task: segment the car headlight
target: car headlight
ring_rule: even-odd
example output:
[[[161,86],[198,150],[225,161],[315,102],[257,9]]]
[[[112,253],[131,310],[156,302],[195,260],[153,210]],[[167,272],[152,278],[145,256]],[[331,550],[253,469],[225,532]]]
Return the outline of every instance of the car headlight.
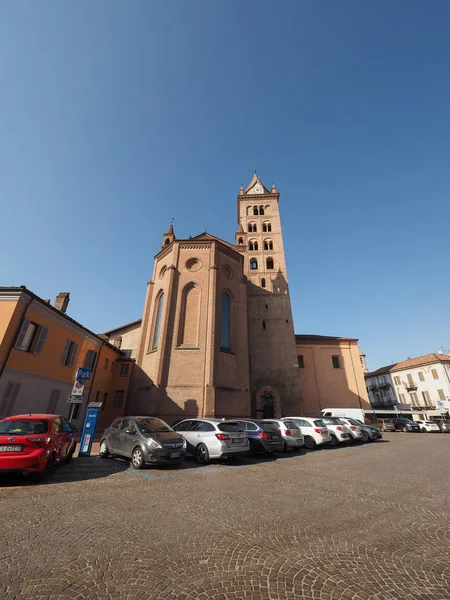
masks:
[[[161,449],[162,447],[162,445],[158,442],[152,438],[148,438],[147,442],[149,447],[152,448],[157,449]]]

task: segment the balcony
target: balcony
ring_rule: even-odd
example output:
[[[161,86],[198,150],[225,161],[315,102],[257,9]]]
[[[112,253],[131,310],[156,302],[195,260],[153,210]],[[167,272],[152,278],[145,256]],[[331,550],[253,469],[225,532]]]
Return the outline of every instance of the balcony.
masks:
[[[418,387],[417,383],[413,380],[408,380],[405,384],[406,391],[411,392],[411,391],[415,391],[419,388]]]

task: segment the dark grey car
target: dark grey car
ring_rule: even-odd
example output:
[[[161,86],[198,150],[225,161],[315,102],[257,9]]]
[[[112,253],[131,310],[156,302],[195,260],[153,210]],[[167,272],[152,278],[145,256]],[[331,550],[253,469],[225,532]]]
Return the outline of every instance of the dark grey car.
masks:
[[[104,431],[100,444],[100,456],[104,458],[111,454],[129,458],[134,469],[140,469],[146,464],[179,464],[186,454],[186,443],[183,437],[177,433],[166,423],[160,419],[147,416],[137,416],[117,419]]]

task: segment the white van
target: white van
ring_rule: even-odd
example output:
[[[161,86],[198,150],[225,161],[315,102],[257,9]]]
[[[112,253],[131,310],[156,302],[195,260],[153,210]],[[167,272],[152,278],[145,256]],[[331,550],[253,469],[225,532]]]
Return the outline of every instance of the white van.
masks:
[[[321,416],[338,417],[346,417],[355,419],[361,421],[362,423],[366,423],[365,418],[365,412],[363,409],[351,408],[325,408],[320,411]]]

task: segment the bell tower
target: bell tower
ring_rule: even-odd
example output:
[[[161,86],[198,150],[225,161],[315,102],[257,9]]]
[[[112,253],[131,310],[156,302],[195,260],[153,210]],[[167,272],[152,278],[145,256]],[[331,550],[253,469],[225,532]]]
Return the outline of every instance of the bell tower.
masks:
[[[291,307],[279,210],[279,195],[274,184],[269,192],[255,172],[252,179],[246,190],[241,186],[237,199],[238,229],[236,236],[236,250],[244,256],[244,273],[247,278],[249,339],[252,407],[252,413],[258,418],[276,418],[282,416],[294,416],[302,414],[299,374]]]

